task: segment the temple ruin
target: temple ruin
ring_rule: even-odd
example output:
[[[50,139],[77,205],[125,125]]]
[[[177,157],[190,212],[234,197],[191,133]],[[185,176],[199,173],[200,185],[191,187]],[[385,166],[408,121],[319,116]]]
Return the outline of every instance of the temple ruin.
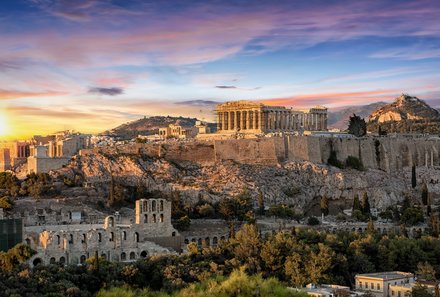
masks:
[[[244,133],[261,133],[284,132],[307,131],[323,131],[327,130],[327,108],[321,106],[317,106],[308,110],[295,110],[281,106],[270,106],[258,103],[247,101],[234,101],[217,105],[216,109],[217,119],[217,129],[218,133],[233,133],[237,132]]]

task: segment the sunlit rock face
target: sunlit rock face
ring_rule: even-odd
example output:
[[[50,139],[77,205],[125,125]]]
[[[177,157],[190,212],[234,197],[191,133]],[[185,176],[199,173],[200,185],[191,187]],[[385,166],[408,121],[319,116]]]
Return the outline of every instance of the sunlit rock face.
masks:
[[[437,110],[432,108],[425,102],[419,98],[410,96],[406,94],[402,94],[401,96],[397,98],[393,103],[386,105],[380,108],[371,114],[369,118],[370,121],[376,121],[380,123],[392,121],[413,120],[429,120],[436,119],[440,118],[440,114]]]

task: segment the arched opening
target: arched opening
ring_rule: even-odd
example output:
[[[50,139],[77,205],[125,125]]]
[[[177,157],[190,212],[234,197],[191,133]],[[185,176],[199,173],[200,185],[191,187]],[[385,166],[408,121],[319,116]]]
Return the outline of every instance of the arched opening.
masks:
[[[50,264],[55,264],[56,263],[56,259],[53,257],[51,257],[49,261]]]
[[[82,234],[82,243],[86,243],[86,234]]]
[[[143,201],[143,211],[146,212],[148,211],[148,202],[147,201]]]
[[[60,242],[60,235],[57,235],[57,243],[59,246]]]
[[[69,244],[73,244],[74,243],[74,239],[73,234],[70,234]]]
[[[125,231],[123,231],[123,240],[126,240],[127,238],[127,232]]]
[[[191,242],[195,242],[194,243],[197,241],[195,240],[197,239],[193,238],[192,237]]]
[[[111,242],[114,241],[114,232],[110,232],[110,237],[109,241]]]
[[[162,214],[160,214],[159,218],[159,222],[163,223],[164,221],[164,215]]]
[[[157,214],[153,214],[153,223],[156,223],[157,222],[156,215]]]
[[[98,233],[98,242],[102,242],[102,234],[100,233]]]
[[[31,244],[31,240],[29,238],[25,238],[27,239],[25,240],[27,245],[30,246]]]
[[[144,223],[148,223],[148,215],[146,214],[144,214]]]
[[[66,262],[66,260],[64,256],[60,257],[59,263],[62,265],[64,265]]]
[[[41,258],[35,258],[32,263],[33,263],[33,266],[37,266],[42,264],[42,262]]]
[[[213,237],[212,243],[213,245],[217,245],[218,243],[218,238],[217,237]]]
[[[126,254],[127,253],[123,252],[121,254],[121,261],[125,261],[126,259]]]
[[[111,217],[111,215],[108,219],[108,226],[110,227],[114,227],[114,217]]]
[[[164,207],[164,203],[162,199],[160,202],[160,211],[163,211]]]
[[[156,211],[156,202],[154,199],[152,202],[152,211]]]
[[[136,231],[134,235],[135,239],[135,242],[139,242],[139,233],[137,232]]]
[[[200,246],[202,245],[202,240],[203,239],[199,238],[197,243],[199,247]]]
[[[172,232],[172,237],[175,237],[176,236],[176,232]]]
[[[210,246],[210,239],[211,238],[207,237],[206,236],[205,241],[206,246]]]
[[[105,253],[101,253],[101,258],[104,258],[102,259],[107,260],[107,255]]]
[[[184,242],[184,244],[187,244],[185,245],[189,244],[189,240],[187,239],[185,239]]]
[[[140,254],[141,258],[146,258],[147,256],[147,252],[146,251],[142,251]]]
[[[86,256],[84,255],[83,254],[80,258],[80,263],[83,264],[86,262]]]
[[[136,255],[135,252],[131,252],[129,256],[130,258],[130,260],[135,260],[136,259]]]

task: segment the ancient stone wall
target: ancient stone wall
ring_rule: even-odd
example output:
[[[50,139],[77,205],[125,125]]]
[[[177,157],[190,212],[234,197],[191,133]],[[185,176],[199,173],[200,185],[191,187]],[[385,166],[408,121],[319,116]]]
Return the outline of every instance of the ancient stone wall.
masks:
[[[68,164],[70,157],[66,158],[62,157],[58,158],[41,158],[29,157],[28,160],[28,173],[34,172],[35,173],[46,173],[50,171],[50,170],[62,168],[63,166]]]
[[[240,163],[255,164],[262,164],[273,165],[277,164],[279,160],[277,155],[284,155],[284,144],[283,139],[277,139],[275,142],[274,138],[261,138],[261,139],[219,140],[214,142],[215,154],[215,160],[218,161],[232,160]]]

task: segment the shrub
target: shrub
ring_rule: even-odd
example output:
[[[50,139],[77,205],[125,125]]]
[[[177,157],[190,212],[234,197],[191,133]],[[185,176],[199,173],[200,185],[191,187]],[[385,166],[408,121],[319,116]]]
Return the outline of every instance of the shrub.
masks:
[[[361,161],[356,157],[352,156],[348,156],[346,160],[345,161],[345,167],[354,169],[362,171],[363,169],[364,171],[364,167]]]
[[[312,226],[319,225],[320,223],[319,219],[313,216],[312,216],[308,218],[307,223],[308,225]]]

